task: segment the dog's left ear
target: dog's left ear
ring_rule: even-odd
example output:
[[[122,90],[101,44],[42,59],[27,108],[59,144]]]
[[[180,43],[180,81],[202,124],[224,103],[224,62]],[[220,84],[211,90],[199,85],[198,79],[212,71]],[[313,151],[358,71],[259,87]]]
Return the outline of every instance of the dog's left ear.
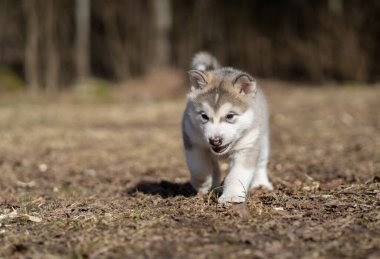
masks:
[[[191,70],[189,71],[188,72],[189,80],[191,84],[191,90],[200,89],[204,88],[207,84],[206,76],[202,71],[198,70]]]
[[[253,95],[255,94],[257,89],[256,80],[248,74],[244,73],[240,73],[242,74],[237,75],[232,82],[232,83],[234,87],[238,92],[239,94],[246,95]]]

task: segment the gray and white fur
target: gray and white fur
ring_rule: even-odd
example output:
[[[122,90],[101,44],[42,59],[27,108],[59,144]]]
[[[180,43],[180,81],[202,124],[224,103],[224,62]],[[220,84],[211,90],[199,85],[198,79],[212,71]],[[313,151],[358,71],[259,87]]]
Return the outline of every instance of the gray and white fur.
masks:
[[[269,136],[267,103],[263,93],[253,77],[247,73],[230,67],[225,68],[221,67],[215,57],[205,52],[200,52],[193,57],[192,68],[188,73],[191,89],[187,96],[187,102],[183,117],[182,125],[183,139],[187,164],[190,172],[190,181],[192,185],[198,192],[206,193],[221,186],[221,174],[219,166],[219,160],[224,158],[228,160],[229,166],[228,172],[225,178],[222,195],[218,199],[218,203],[237,203],[244,202],[250,189],[259,186],[269,189],[273,189],[267,175],[267,167],[269,152]]]
[[[193,57],[192,64],[192,69],[195,70],[205,71],[218,69],[221,67],[219,63],[215,57],[206,52],[199,52]]]

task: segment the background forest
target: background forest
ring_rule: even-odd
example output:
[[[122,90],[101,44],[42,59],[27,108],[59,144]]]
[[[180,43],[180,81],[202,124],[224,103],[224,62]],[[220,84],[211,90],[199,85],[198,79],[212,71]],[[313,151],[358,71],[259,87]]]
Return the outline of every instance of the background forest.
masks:
[[[0,5],[0,89],[24,87],[37,91],[42,89],[54,92],[62,88],[68,87],[82,78],[93,77],[118,82],[142,76],[157,68],[172,67],[186,71],[193,54],[200,50],[208,50],[219,58],[223,64],[233,64],[259,77],[321,82],[347,82],[356,81],[370,83],[378,81],[380,77],[380,5],[380,1],[328,0],[313,1],[291,0],[246,1],[242,0],[159,0],[116,0],[110,1],[92,0],[1,0]]]

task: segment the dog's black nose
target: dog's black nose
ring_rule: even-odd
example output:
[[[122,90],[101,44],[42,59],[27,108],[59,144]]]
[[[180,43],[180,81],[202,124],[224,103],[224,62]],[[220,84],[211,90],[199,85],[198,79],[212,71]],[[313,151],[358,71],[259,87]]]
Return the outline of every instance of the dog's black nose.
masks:
[[[213,146],[220,146],[222,144],[222,140],[223,141],[221,137],[215,137],[213,138],[209,138],[209,143]]]

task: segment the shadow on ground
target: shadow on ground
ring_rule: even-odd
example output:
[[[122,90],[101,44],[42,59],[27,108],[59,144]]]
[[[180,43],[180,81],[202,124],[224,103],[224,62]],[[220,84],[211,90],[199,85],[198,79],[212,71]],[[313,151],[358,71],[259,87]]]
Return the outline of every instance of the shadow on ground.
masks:
[[[193,188],[189,182],[183,183],[177,183],[161,180],[160,182],[148,181],[141,181],[135,186],[127,190],[127,194],[134,195],[139,192],[150,195],[158,195],[162,197],[162,198],[166,198],[178,196],[190,197],[196,195],[196,191]]]

